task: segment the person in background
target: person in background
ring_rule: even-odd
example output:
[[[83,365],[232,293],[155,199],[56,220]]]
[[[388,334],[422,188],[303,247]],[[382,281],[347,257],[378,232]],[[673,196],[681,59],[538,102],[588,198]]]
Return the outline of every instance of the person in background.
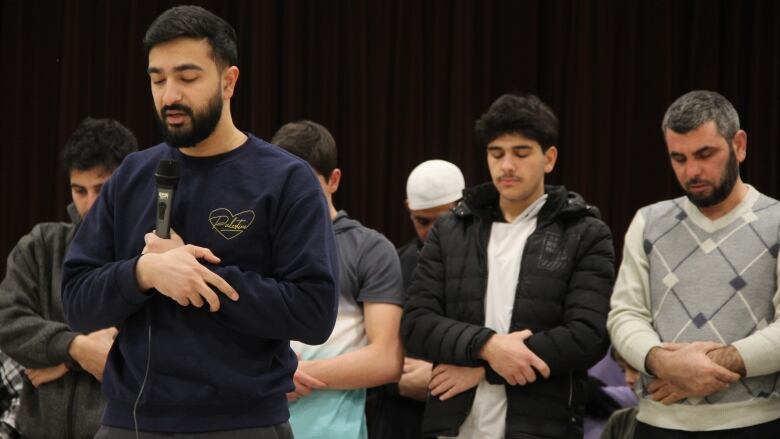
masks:
[[[65,143],[63,162],[69,174],[72,202],[67,208],[71,223],[42,223],[34,226],[31,232],[20,239],[8,258],[7,271],[0,288],[0,349],[23,366],[26,375],[20,397],[16,426],[22,437],[31,439],[92,438],[98,430],[105,403],[101,388],[104,367],[117,330],[109,325],[86,332],[77,331],[64,321],[60,290],[63,263],[66,252],[82,220],[93,207],[104,184],[128,154],[137,150],[136,137],[116,120],[85,118]]]
[[[406,206],[416,235],[410,242],[398,249],[403,277],[405,292],[410,284],[419,254],[436,220],[451,210],[462,197],[462,193],[465,188],[465,180],[461,171],[455,164],[442,160],[428,160],[416,166],[408,176],[406,187]],[[422,418],[428,391],[432,367],[431,362],[407,356],[404,358],[403,373],[399,382],[382,386],[370,395],[374,397],[373,405],[367,408],[370,418],[369,439],[419,439],[422,433]]]
[[[0,353],[0,439],[19,439],[19,434],[16,428],[16,415],[18,411],[19,403],[19,396],[22,390],[23,384],[23,368],[16,362],[1,352]]]
[[[624,405],[624,407],[612,413],[605,425],[601,434],[601,439],[634,439],[636,423],[636,416],[637,412],[636,401],[636,395],[634,395],[634,403],[630,405]],[[634,390],[639,378],[640,374],[624,360],[616,350],[610,349],[612,358],[621,370],[623,374],[624,382],[630,389]]]
[[[637,406],[637,397],[632,388],[635,380],[632,380],[627,386],[628,375],[622,364],[616,360],[617,353],[614,349],[610,349],[606,356],[588,371],[588,375],[586,388],[587,398],[585,405],[586,415],[584,422],[584,439],[598,439],[601,435],[606,423],[614,412],[623,408]]]
[[[399,330],[403,301],[403,294],[400,264],[393,246],[383,235],[350,218],[346,212],[335,208],[333,197],[342,182],[342,172],[337,166],[337,145],[331,134],[324,126],[308,120],[304,120],[283,125],[273,137],[272,142],[308,162],[318,179],[328,205],[335,233],[339,257],[340,287],[338,314],[333,332],[326,342],[317,346],[296,342],[291,345],[300,360],[294,378],[296,389],[289,394],[292,430],[297,439],[331,438],[348,439],[362,439],[367,437],[367,426],[364,414],[366,389],[397,380],[401,373],[402,353]]]

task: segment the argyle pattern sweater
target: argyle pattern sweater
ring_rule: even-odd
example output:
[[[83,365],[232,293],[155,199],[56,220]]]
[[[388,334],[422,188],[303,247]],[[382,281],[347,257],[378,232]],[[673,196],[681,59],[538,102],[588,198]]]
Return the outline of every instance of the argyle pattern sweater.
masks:
[[[780,203],[749,187],[743,201],[726,215],[714,221],[710,220],[685,198],[664,201],[642,208],[635,217],[626,236],[624,256],[612,300],[612,309],[608,323],[613,342],[629,363],[644,373],[637,390],[641,396],[638,420],[658,427],[694,431],[739,428],[770,421],[780,417],[780,390],[778,383],[780,364],[780,323],[775,323],[778,303],[778,250],[780,246]],[[689,342],[713,341],[736,346],[746,364],[747,376],[723,391],[701,398],[689,398],[671,406],[664,406],[651,400],[645,389],[651,380],[644,369],[645,358],[650,349],[664,342]]]

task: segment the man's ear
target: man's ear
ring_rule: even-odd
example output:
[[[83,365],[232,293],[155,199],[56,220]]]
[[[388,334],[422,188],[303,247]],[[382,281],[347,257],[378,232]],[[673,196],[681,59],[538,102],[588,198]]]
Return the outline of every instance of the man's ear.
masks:
[[[338,190],[342,174],[339,168],[335,168],[331,173],[327,181],[327,185],[330,193],[333,194]]]
[[[239,75],[239,70],[237,66],[231,66],[226,68],[225,68],[222,74],[223,87],[222,88],[222,98],[226,100],[232,98]]]
[[[747,142],[747,133],[743,130],[738,130],[733,139],[732,143],[734,150],[738,163],[742,163],[746,158]]]
[[[556,163],[558,154],[556,146],[551,146],[544,152],[545,158],[544,173],[548,173],[552,172]]]

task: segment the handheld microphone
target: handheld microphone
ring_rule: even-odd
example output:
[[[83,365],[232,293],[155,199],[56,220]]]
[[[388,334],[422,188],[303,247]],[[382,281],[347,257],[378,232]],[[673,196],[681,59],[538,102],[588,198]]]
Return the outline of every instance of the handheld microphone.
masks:
[[[158,164],[155,174],[157,186],[156,221],[156,236],[166,239],[170,238],[170,218],[174,195],[179,179],[179,171],[178,162],[175,160],[162,159]]]

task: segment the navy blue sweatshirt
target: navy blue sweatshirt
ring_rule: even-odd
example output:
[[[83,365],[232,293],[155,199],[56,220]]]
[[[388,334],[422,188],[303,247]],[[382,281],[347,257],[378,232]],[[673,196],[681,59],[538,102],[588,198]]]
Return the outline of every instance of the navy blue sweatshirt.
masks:
[[[291,339],[314,345],[326,341],[333,328],[337,311],[338,263],[332,224],[321,188],[308,164],[282,149],[251,136],[244,145],[222,155],[202,158],[190,157],[165,144],[129,155],[112,175],[69,246],[64,266],[62,295],[66,320],[75,330],[87,332],[115,325],[121,329],[108,358],[102,387],[108,401],[102,424],[133,429],[133,407],[145,374],[148,348],[151,354],[149,374],[137,411],[139,430],[166,432],[194,432],[237,429],[273,425],[286,421],[289,416],[285,394],[293,389],[292,376],[298,363],[288,344]],[[160,159],[178,159],[181,174],[172,209],[171,226],[187,243],[208,248],[222,260],[217,266],[201,262],[228,282],[241,296],[236,303],[218,292],[222,308],[215,314],[204,308],[184,307],[156,291],[140,292],[135,277],[135,266],[144,245],[143,236],[155,228],[156,183],[153,175]],[[147,340],[151,326],[151,345]]]

